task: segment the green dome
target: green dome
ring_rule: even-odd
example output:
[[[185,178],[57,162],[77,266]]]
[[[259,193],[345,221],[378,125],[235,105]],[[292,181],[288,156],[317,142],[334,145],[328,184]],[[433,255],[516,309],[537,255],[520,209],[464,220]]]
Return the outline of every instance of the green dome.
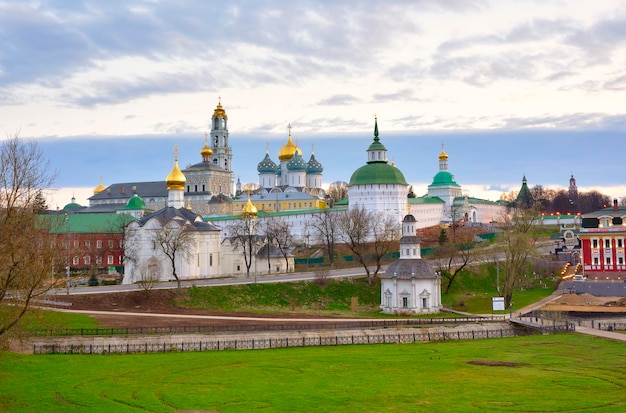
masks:
[[[310,159],[307,164],[307,173],[310,174],[321,174],[323,171],[323,167],[319,161],[315,158],[314,154],[312,154]]]
[[[268,153],[266,153],[265,158],[259,163],[257,167],[257,171],[260,173],[276,173],[277,165],[271,159]]]
[[[63,208],[64,212],[65,211],[82,208],[83,207],[79,204],[75,202],[75,198],[73,196],[71,199],[71,203],[66,204]]]
[[[432,183],[429,187],[442,186],[448,186],[461,187],[455,181],[454,176],[450,172],[446,171],[439,171],[435,176]]]
[[[304,161],[299,151],[296,151],[294,155],[291,159],[287,164],[287,168],[289,171],[298,172],[306,172],[308,166],[306,161]]]
[[[386,163],[378,162],[370,163],[359,168],[353,173],[348,186],[364,184],[393,184],[408,185],[401,171],[395,167]]]
[[[124,210],[142,210],[146,208],[145,201],[140,197],[136,194],[134,194],[129,200],[126,206],[120,209]]]

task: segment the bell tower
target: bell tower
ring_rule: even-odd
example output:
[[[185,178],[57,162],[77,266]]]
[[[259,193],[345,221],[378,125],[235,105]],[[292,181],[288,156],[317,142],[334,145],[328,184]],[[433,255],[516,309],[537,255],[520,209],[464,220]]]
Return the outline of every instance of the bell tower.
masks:
[[[217,166],[230,173],[230,194],[234,194],[234,187],[235,181],[232,166],[232,149],[229,143],[229,134],[227,124],[228,118],[224,109],[221,104],[221,98],[219,98],[217,107],[215,109],[211,120],[210,131],[210,144],[212,152],[210,161],[212,165]]]

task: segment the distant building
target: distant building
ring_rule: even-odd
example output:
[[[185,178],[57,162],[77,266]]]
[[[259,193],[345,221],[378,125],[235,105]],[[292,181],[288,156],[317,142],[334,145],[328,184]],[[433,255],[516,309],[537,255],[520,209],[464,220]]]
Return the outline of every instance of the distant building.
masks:
[[[408,185],[402,172],[392,164],[388,163],[387,150],[380,140],[377,119],[375,120],[373,141],[367,149],[367,161],[365,165],[357,169],[352,175],[348,184],[348,195],[349,209],[359,206],[369,211],[375,211],[385,216],[389,216],[399,223],[407,211]]]
[[[123,242],[124,238],[124,229],[134,218],[128,214],[103,213],[91,214],[73,213],[71,207],[57,213],[41,215],[39,217],[42,221],[42,228],[46,229],[51,233],[56,235],[56,242],[67,255],[67,260],[63,266],[69,265],[71,274],[88,274],[121,273],[124,260]]]
[[[625,243],[626,233],[626,207],[619,207],[615,199],[613,206],[583,215],[579,236],[581,242],[583,274],[590,280],[603,280],[622,281],[626,280],[626,247]]]
[[[187,177],[184,196],[189,206],[197,213],[205,214],[213,212],[210,203],[217,197],[234,195],[235,183],[232,162],[233,153],[229,141],[228,118],[220,100],[211,118],[210,131],[205,134],[205,142],[200,151],[201,162],[187,166],[182,171]],[[114,212],[126,206],[130,198],[136,194],[142,198],[147,209],[154,211],[167,207],[168,191],[165,181],[115,183],[105,187],[101,182],[94,190],[94,195],[89,200],[88,212]]]

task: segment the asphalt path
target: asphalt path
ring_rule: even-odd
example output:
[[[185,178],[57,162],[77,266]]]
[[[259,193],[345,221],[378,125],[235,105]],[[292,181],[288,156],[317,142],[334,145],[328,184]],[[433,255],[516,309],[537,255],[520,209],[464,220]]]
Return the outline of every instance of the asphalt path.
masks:
[[[194,286],[202,287],[211,286],[238,285],[246,284],[306,281],[314,280],[317,277],[315,272],[288,273],[287,274],[255,276],[240,278],[222,278],[206,279],[186,280],[181,282],[181,288],[187,288]],[[119,285],[90,287],[86,286],[70,287],[69,294],[74,295],[113,293],[133,291],[141,291],[145,289],[136,283],[129,285]],[[365,269],[361,267],[360,268],[338,269],[329,271],[328,278],[337,278],[366,277]],[[153,290],[170,289],[176,289],[178,284],[174,281],[156,283],[152,288]],[[67,288],[51,290],[50,294],[60,296],[68,294]],[[386,267],[382,267],[378,274],[383,273]]]

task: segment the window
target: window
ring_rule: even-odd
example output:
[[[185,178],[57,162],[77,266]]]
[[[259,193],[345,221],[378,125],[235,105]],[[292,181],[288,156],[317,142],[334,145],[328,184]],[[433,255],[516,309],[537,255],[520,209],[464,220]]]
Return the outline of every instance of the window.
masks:
[[[102,257],[100,256],[99,255],[96,259],[96,263],[97,265],[101,265],[102,263]]]
[[[90,248],[90,242],[89,240],[85,240],[84,243],[84,245],[86,249]]]
[[[209,265],[212,266],[213,264],[213,254],[210,254],[209,257]]]
[[[77,248],[79,247],[79,240],[74,240],[73,245],[76,249]]]
[[[408,297],[402,297],[402,304],[403,308],[408,308]]]
[[[430,307],[428,305],[428,298],[422,298],[422,308],[426,308]]]
[[[610,266],[612,265],[611,257],[605,257],[605,265]]]
[[[597,257],[593,257],[593,265],[599,265],[599,258]]]
[[[592,246],[592,248],[598,248],[598,239],[593,239],[591,240]]]
[[[102,240],[97,240],[96,242],[96,246],[98,249],[102,248]]]
[[[91,256],[85,256],[84,259],[84,264],[86,265],[90,265],[91,262],[90,257]]]
[[[110,256],[107,256],[107,263],[108,265],[112,265],[114,262],[114,257],[112,255],[108,255]]]
[[[611,240],[609,239],[604,239],[604,247],[608,249],[609,248],[611,248]]]
[[[617,241],[617,247],[619,248],[623,248],[623,239],[619,238],[615,241]]]
[[[114,246],[114,241],[112,240],[108,240],[108,244],[107,242],[109,248],[113,248]]]
[[[78,265],[79,263],[79,257],[75,256],[72,261],[73,265]]]
[[[624,263],[624,258],[622,257],[618,257],[618,263],[619,265],[623,265]]]

